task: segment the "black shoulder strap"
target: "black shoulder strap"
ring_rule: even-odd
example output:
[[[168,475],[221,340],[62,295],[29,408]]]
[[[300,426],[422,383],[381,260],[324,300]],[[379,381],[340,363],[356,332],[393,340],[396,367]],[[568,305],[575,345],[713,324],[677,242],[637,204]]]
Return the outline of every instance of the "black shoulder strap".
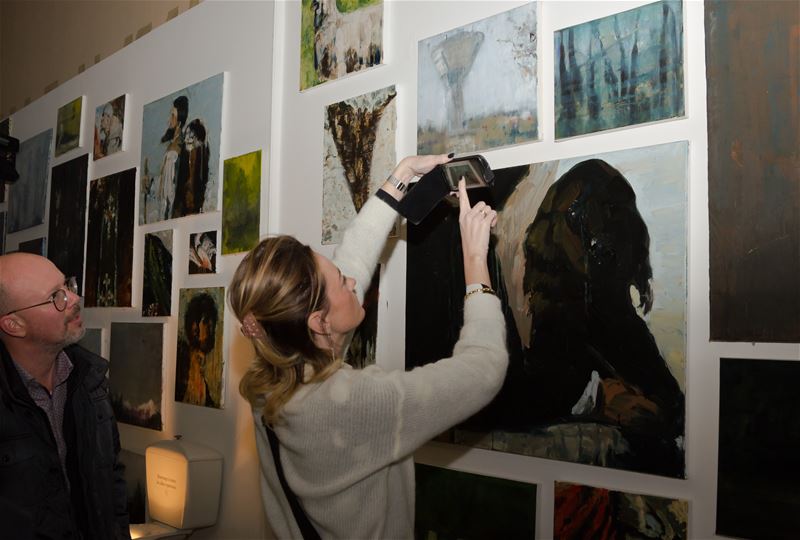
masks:
[[[279,455],[279,442],[274,432],[266,423],[262,416],[262,423],[267,434],[277,474],[285,495],[290,505],[294,517],[304,540],[320,540],[320,536],[311,523],[301,506],[296,496],[289,487],[284,474]]]

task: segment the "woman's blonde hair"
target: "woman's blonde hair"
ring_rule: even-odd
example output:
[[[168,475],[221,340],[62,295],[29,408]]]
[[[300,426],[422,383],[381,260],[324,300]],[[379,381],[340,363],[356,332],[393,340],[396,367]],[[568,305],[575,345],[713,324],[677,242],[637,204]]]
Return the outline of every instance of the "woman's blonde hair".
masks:
[[[328,307],[324,279],[319,270],[312,249],[290,236],[277,236],[262,240],[241,262],[235,273],[228,291],[229,303],[240,322],[250,312],[265,330],[265,337],[252,339],[257,356],[239,384],[239,392],[254,408],[261,407],[263,416],[267,423],[274,424],[279,420],[281,409],[303,383],[324,380],[341,366],[341,362],[335,358],[333,350],[320,349],[315,343],[312,332],[307,324],[308,318],[315,311],[326,311]],[[310,365],[314,373],[309,381],[304,381],[305,365]]]

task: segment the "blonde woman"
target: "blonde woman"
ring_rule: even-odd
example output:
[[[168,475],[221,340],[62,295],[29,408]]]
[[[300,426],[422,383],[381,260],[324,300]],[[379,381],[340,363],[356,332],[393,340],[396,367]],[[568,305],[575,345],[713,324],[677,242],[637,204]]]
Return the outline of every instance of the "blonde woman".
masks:
[[[451,357],[407,372],[382,370],[378,365],[355,371],[342,362],[350,336],[365,315],[360,302],[397,214],[395,209],[409,181],[448,161],[453,155],[407,157],[399,163],[377,195],[369,199],[347,230],[332,261],[289,236],[267,237],[245,257],[238,268],[229,289],[229,302],[242,324],[242,332],[252,340],[257,357],[240,384],[240,392],[252,405],[261,465],[263,505],[272,528],[280,538],[413,538],[414,512],[414,481],[413,452],[433,437],[477,412],[493,398],[502,385],[508,361],[500,302],[491,289],[486,259],[490,232],[497,219],[496,212],[482,202],[470,207],[463,181],[459,184],[460,222],[467,290],[464,305],[464,325]]]

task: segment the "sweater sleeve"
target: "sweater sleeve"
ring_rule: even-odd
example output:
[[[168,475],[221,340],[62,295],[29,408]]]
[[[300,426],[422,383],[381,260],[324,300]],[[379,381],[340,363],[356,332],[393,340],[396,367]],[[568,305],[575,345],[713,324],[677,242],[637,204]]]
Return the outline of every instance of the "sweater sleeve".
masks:
[[[404,373],[398,373],[394,382],[399,390],[399,421],[394,441],[394,459],[399,459],[412,453],[432,438],[470,417],[484,407],[496,396],[503,384],[508,364],[505,323],[499,299],[495,295],[477,294],[465,301],[464,323],[452,356]]]
[[[385,371],[376,365],[359,370],[342,368],[323,382],[303,386],[284,407],[285,423],[275,428],[281,444],[282,460],[290,485],[299,497],[326,497],[341,492],[390,465],[406,458],[432,438],[469,417],[488,404],[502,387],[508,363],[504,322],[499,299],[491,294],[472,295],[465,303],[464,324],[452,356],[410,371]]]
[[[333,262],[344,274],[354,278],[356,282],[358,300],[363,301],[364,291],[369,284],[389,233],[397,217],[396,211],[373,195],[365,204],[345,231],[342,242],[335,251]]]

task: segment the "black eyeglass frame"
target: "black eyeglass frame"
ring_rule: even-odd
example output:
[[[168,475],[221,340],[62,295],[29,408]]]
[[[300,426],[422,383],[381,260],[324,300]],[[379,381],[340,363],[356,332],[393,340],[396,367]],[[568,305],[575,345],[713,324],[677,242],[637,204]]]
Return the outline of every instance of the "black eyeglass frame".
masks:
[[[55,291],[46,301],[10,311],[1,316],[5,316],[51,303],[57,311],[62,312],[65,310],[69,302],[69,298],[68,293],[71,292],[77,296],[78,292],[77,279],[73,276],[65,279],[64,286]],[[58,307],[60,303],[62,307]]]

